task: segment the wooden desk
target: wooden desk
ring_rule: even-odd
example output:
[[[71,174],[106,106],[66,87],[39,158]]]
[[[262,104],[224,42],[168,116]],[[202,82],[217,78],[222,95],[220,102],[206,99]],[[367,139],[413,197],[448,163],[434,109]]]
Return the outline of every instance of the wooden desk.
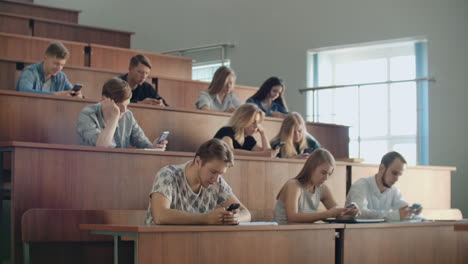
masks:
[[[344,227],[340,225],[314,224],[312,225],[258,226],[121,226],[99,225],[80,225],[82,229],[91,231],[98,234],[106,234],[115,236],[132,235],[135,239],[135,264],[158,263],[219,263],[234,264],[241,263],[245,264],[272,263],[335,263],[335,229]]]
[[[192,160],[194,153],[159,152],[129,149],[125,150],[32,143],[10,142],[0,144],[0,154],[5,153],[11,156],[8,168],[11,172],[11,195],[12,243],[17,259],[21,259],[21,228],[20,221],[23,213],[32,208],[71,209],[99,209],[146,210],[148,205],[148,194],[157,171],[164,166],[171,164],[179,164]],[[237,156],[234,165],[224,177],[236,195],[251,211],[253,221],[271,221],[277,193],[286,181],[296,175],[303,166],[304,161],[298,160],[256,158]],[[327,182],[337,203],[345,204],[346,166],[339,163],[333,175]]]
[[[44,18],[53,19],[65,22],[74,23],[78,23],[78,19],[80,11],[53,7],[35,4],[29,3],[24,3],[17,1],[19,0],[14,1],[2,0],[0,3],[0,11],[7,13],[12,13],[20,15],[32,16],[37,17]]]
[[[30,26],[30,19],[25,17],[13,15],[6,13],[1,13],[0,11],[0,32],[17,34],[28,35],[32,35],[32,30]]]
[[[426,208],[443,209],[447,209],[451,208],[451,173],[457,169],[455,167],[429,166],[409,166],[399,179],[395,186],[400,190],[403,195],[404,199],[410,203],[420,203]],[[352,167],[351,176],[351,183],[355,183],[358,179],[368,177],[377,173],[378,169],[378,165],[370,164],[356,164]]]
[[[45,51],[50,43],[56,40],[47,38],[27,36],[14,34],[0,33],[0,45],[3,49],[0,49],[0,57],[4,60],[12,62],[17,61],[17,62],[36,63],[43,60]],[[67,48],[71,54],[67,60],[67,66],[86,66],[87,57],[85,53],[85,48],[87,44],[78,42],[66,41],[61,41]]]
[[[142,54],[146,56],[150,59],[152,66],[152,75],[182,79],[191,80],[192,76],[192,59],[184,57],[161,54],[135,50],[125,49],[95,44],[91,44],[90,47],[91,51],[90,60],[90,67],[107,69],[124,73],[128,71],[129,62],[131,57],[138,54]],[[95,41],[89,41],[89,43],[98,43]]]
[[[364,263],[379,263],[383,264],[388,263],[432,263],[436,264],[441,263],[468,263],[468,256],[465,252],[468,247],[468,233],[458,234],[453,231],[454,222],[429,222],[425,223],[395,223],[346,225],[343,234],[344,239],[343,244],[343,264]]]
[[[49,95],[40,95],[28,93],[0,90],[0,124],[11,124],[0,131],[0,141],[22,141],[67,144],[77,144],[76,127],[76,120],[80,111],[87,105],[95,103],[97,101],[60,97]],[[172,131],[169,140],[168,150],[193,152],[202,143],[213,137],[217,130],[228,122],[230,114],[210,111],[190,110],[172,107],[167,108],[138,104],[131,104],[130,109],[140,125],[150,139],[154,139],[159,136],[162,131],[167,130]],[[348,127],[344,126],[315,123],[307,123],[307,130],[318,139],[321,145],[331,151],[336,158],[344,158],[348,156]],[[279,130],[283,119],[275,118],[266,118],[263,124],[271,139]]]
[[[102,28],[59,21],[30,16],[18,15],[0,12],[0,29],[2,32],[28,35],[71,41],[78,41],[88,43],[94,43],[125,48],[130,48],[132,32]]]

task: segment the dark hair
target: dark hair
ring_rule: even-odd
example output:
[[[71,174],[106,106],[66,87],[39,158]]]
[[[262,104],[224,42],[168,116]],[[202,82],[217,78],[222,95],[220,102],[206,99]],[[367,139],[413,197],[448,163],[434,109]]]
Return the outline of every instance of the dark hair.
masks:
[[[228,144],[221,140],[216,138],[213,138],[199,146],[195,156],[199,156],[202,162],[202,165],[212,160],[220,160],[228,163],[231,167],[234,163],[234,157],[233,153]]]
[[[144,55],[140,54],[133,56],[130,60],[129,67],[137,67],[140,63],[146,66],[151,69],[152,67],[151,63],[149,59],[149,58]]]
[[[259,89],[251,98],[256,99],[254,100],[262,101],[267,98],[271,91],[274,86],[281,85],[283,89],[277,99],[273,100],[278,103],[281,104],[288,112],[288,108],[286,104],[283,96],[285,89],[284,81],[280,78],[274,76],[269,78],[261,85]]]
[[[69,56],[69,52],[67,48],[60,42],[54,42],[50,44],[49,45],[46,50],[45,53],[47,57],[54,57],[60,59],[67,59]]]
[[[403,156],[399,153],[395,151],[391,151],[393,152],[389,152],[382,157],[381,164],[384,165],[385,168],[388,168],[393,161],[398,158],[399,159],[405,164],[407,163],[407,162]]]
[[[132,91],[127,82],[119,78],[115,77],[106,82],[103,86],[102,91],[102,95],[115,101],[115,103],[120,103],[132,97]]]

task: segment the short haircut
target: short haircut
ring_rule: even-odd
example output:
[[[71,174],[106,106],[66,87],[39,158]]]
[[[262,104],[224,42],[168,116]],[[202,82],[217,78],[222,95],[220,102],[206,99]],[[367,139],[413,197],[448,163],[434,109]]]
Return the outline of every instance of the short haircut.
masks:
[[[393,152],[389,152],[382,157],[381,164],[383,164],[385,168],[388,168],[393,161],[398,158],[399,159],[405,164],[407,164],[407,162],[403,156],[399,153],[395,151],[391,151]]]
[[[45,53],[47,57],[50,57],[62,59],[67,59],[69,56],[69,52],[67,48],[60,42],[54,42],[50,44],[49,45],[46,50]]]
[[[233,153],[228,144],[221,140],[216,138],[213,138],[199,146],[198,150],[196,152],[196,156],[200,157],[203,166],[207,162],[214,160],[219,160],[223,161],[227,163],[231,166],[234,165],[234,157]]]
[[[113,100],[114,100],[115,103],[120,103],[132,97],[132,91],[127,82],[119,78],[115,77],[106,82],[103,86],[102,91],[102,95]]]
[[[129,67],[134,68],[132,67],[137,67],[140,63],[146,66],[151,69],[152,67],[151,63],[149,58],[144,55],[140,54],[133,56],[130,60]]]

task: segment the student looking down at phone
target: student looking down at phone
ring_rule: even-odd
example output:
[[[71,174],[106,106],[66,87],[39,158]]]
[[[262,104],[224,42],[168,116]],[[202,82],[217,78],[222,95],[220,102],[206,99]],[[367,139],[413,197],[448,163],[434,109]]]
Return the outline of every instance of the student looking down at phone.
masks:
[[[236,155],[260,156],[267,157],[276,157],[279,150],[271,149],[266,133],[261,125],[264,118],[264,113],[254,104],[243,104],[233,114],[228,123],[228,125],[218,130],[214,137],[222,140],[226,142]],[[261,140],[261,146],[259,145],[254,137],[257,132],[260,136]]]
[[[131,111],[127,109],[132,94],[127,82],[118,78],[112,78],[105,83],[102,89],[102,102],[92,105],[86,107],[80,112],[77,123],[77,132],[79,139],[79,144],[87,146],[122,148],[128,148],[130,145],[137,148],[152,148],[165,149],[167,141],[163,141],[159,143],[157,138],[152,144],[142,130],[135,119]]]
[[[127,81],[129,85],[132,90],[132,96],[130,100],[131,103],[139,103],[155,105],[160,106],[168,106],[165,101],[162,97],[158,95],[157,91],[150,83],[146,82],[151,70],[152,66],[150,60],[145,55],[140,54],[133,56],[130,60],[129,65],[129,69],[128,73],[119,77],[123,80]]]
[[[44,94],[50,94],[62,96],[74,96],[82,98],[81,91],[72,91],[73,86],[68,80],[66,74],[62,70],[69,56],[69,51],[61,42],[53,42],[46,49],[43,61],[37,64],[30,65],[23,69],[16,86],[16,91]]]
[[[284,98],[285,86],[283,80],[277,77],[271,77],[262,84],[257,92],[245,102],[249,103],[253,103],[257,105],[261,110],[265,112],[266,116],[271,117],[269,116],[283,118],[288,114],[288,108],[286,102]]]
[[[285,158],[292,158],[305,159],[316,149],[320,148],[320,145],[316,139],[311,135],[307,131],[305,123],[301,115],[296,112],[294,112],[286,116],[282,123],[279,133],[271,140],[271,144],[272,148],[276,149],[280,143],[284,143],[279,152],[278,157]]]
[[[233,164],[234,159],[232,151],[226,143],[218,139],[211,139],[200,146],[196,152],[194,159],[183,164],[171,165],[161,168],[155,177],[149,196],[149,204],[144,224],[193,224],[230,225],[250,221],[251,217],[249,210],[243,205],[233,193],[231,188],[222,177]]]
[[[295,223],[310,223],[328,218],[340,218],[345,219],[355,217],[359,212],[358,207],[354,206],[347,208],[338,208],[336,203],[329,188],[325,185],[325,181],[331,176],[335,168],[335,160],[331,153],[324,149],[317,149],[309,156],[302,169],[296,177],[287,181],[278,193],[274,214],[274,220],[280,224]],[[327,209],[327,211],[317,212],[321,201]]]
[[[403,174],[406,166],[406,161],[400,153],[392,151],[384,155],[379,166],[379,169],[376,175],[366,178],[360,179],[353,184],[350,189],[347,196],[347,204],[353,202],[357,204],[361,211],[360,218],[382,218],[388,220],[408,220],[421,213],[422,209],[419,205],[412,207],[404,200],[401,193],[394,185],[398,181],[399,177]]]

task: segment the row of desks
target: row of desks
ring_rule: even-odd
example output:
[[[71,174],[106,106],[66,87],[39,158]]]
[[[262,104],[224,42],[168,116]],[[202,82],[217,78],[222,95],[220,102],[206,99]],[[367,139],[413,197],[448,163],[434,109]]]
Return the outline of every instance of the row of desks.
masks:
[[[339,263],[350,264],[373,263],[468,263],[468,232],[454,232],[454,222],[426,222],[424,223],[397,223],[340,225],[334,224],[320,224],[273,226],[121,226],[99,225],[81,225],[82,229],[91,231],[96,234],[104,234],[116,236],[130,236],[134,238],[134,263],[254,263]],[[115,239],[115,244],[120,240]]]
[[[34,208],[82,209],[102,209],[143,210],[147,208],[149,191],[156,173],[161,167],[171,164],[180,164],[192,159],[194,154],[186,152],[157,152],[131,149],[127,150],[32,143],[11,142],[0,144],[0,165],[0,182],[11,178],[11,194],[12,244],[17,257],[21,255],[19,243],[21,235],[20,220],[26,210]],[[234,165],[224,177],[238,197],[251,211],[253,221],[271,221],[277,193],[285,182],[296,175],[303,166],[304,160],[294,160],[245,157],[237,156]],[[397,184],[405,198],[410,202],[420,202],[427,208],[450,208],[450,174],[454,167],[409,167],[407,172]],[[338,204],[344,205],[348,185],[360,178],[369,176],[377,172],[378,166],[355,163],[338,162],[333,176],[326,182]],[[413,186],[423,182],[426,187],[415,192]],[[10,171],[10,176],[4,173]]]
[[[67,65],[79,67],[90,67],[123,73],[127,72],[130,58],[137,54],[143,54],[149,58],[152,63],[152,74],[161,77],[166,77],[190,80],[192,76],[192,59],[184,57],[161,54],[123,48],[114,47],[107,45],[99,45],[94,42],[83,39],[72,41],[66,41],[60,39],[70,52],[70,56],[67,61]],[[0,33],[0,57],[12,60],[21,60],[27,63],[36,63],[42,60],[46,49],[51,42],[61,38],[44,36],[42,37],[5,33]],[[0,32],[1,30],[1,12],[0,14]]]

